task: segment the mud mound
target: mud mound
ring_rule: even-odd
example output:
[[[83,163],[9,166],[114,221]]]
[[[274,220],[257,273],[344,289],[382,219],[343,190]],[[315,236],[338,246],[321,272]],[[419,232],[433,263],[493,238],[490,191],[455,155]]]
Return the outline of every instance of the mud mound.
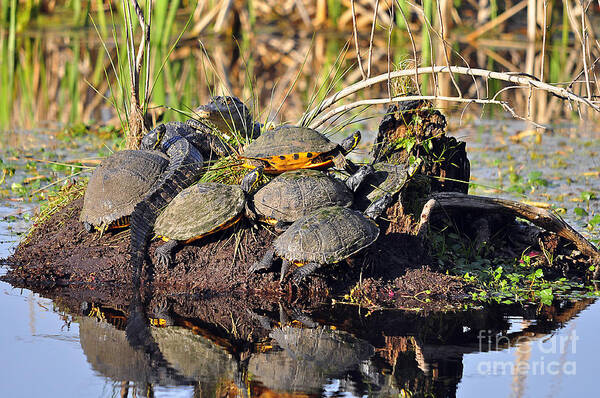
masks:
[[[327,302],[332,298],[346,295],[361,279],[364,287],[362,294],[373,304],[403,308],[406,304],[389,298],[389,291],[406,291],[405,295],[414,295],[423,290],[440,291],[440,295],[428,295],[439,298],[442,307],[452,301],[460,301],[461,283],[454,278],[450,284],[447,276],[421,268],[427,260],[415,246],[414,237],[407,234],[392,233],[384,236],[361,255],[344,262],[322,268],[299,286],[289,283],[279,286],[277,272],[248,275],[247,270],[254,262],[258,261],[271,246],[276,235],[269,229],[252,227],[249,223],[242,222],[233,228],[201,239],[178,250],[175,255],[175,266],[169,269],[149,267],[146,271],[146,282],[151,284],[155,294],[198,294],[204,299],[233,295],[269,301],[283,300],[303,305]],[[36,290],[68,286],[84,290],[117,287],[127,290],[131,283],[132,270],[129,260],[129,232],[107,232],[102,236],[85,232],[77,217],[82,205],[82,199],[78,199],[65,207],[36,229],[8,260],[11,269],[4,278],[13,284]],[[161,242],[157,240],[151,243],[150,258]],[[445,294],[443,289],[450,289],[452,294]]]

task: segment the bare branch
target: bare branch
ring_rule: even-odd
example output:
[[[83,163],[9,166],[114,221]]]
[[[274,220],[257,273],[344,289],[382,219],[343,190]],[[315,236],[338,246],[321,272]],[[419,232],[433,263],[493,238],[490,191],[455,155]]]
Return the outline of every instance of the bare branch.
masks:
[[[358,63],[359,69],[361,73],[363,80],[367,78],[363,68],[361,59],[359,43],[357,26],[355,8],[355,0],[351,0],[351,8],[353,27],[353,32],[357,59]]]
[[[389,79],[413,75],[417,73],[423,74],[428,73],[455,73],[505,81],[546,91],[568,100],[583,104],[599,112],[600,112],[600,107],[589,100],[579,96],[568,90],[545,83],[538,80],[533,77],[517,74],[497,72],[482,69],[454,66],[450,67],[446,66],[436,66],[434,67],[424,67],[412,69],[408,69],[386,73],[367,79],[351,85],[341,90],[324,100],[314,109],[308,111],[303,115],[302,119],[307,120],[313,120],[319,114],[331,105],[348,96],[367,87],[384,82]]]
[[[367,78],[370,77],[371,73],[372,54],[375,29],[377,21],[378,12],[379,4],[379,0],[376,0],[376,2],[374,8],[373,17],[370,36],[368,56],[367,73]]]

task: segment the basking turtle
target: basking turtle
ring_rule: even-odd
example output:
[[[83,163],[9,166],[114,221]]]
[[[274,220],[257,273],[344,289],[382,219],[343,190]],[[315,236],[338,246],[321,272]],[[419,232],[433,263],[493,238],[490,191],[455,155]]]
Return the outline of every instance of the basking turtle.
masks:
[[[363,209],[379,199],[385,194],[389,194],[393,196],[399,193],[414,174],[421,164],[421,160],[417,159],[415,163],[407,168],[404,166],[381,162],[373,164],[374,172],[365,178],[365,183],[360,186],[356,192],[356,204],[359,208]]]
[[[302,169],[285,172],[281,174],[262,187],[253,195],[253,199],[249,205],[258,216],[259,220],[281,228],[286,223],[291,223],[321,207],[337,206],[348,207],[352,205],[353,199],[353,193],[364,179],[373,172],[372,166],[363,166],[352,176],[344,182],[318,170]]]
[[[135,205],[142,201],[147,193],[157,182],[161,174],[167,169],[169,162],[168,157],[159,151],[129,150],[124,150],[115,153],[106,159],[95,169],[90,178],[84,197],[84,203],[79,219],[89,233],[96,228],[102,231],[108,229],[128,227],[130,216],[134,209]]]
[[[277,174],[287,171],[303,168],[326,168],[334,164],[339,168],[348,168],[349,163],[344,156],[356,147],[360,141],[361,135],[359,131],[346,138],[339,145],[331,141],[316,130],[310,128],[285,125],[275,129],[264,132],[255,140],[246,147],[241,155],[244,160],[244,167],[253,168],[262,165],[266,173]]]
[[[214,96],[208,104],[200,106],[194,110],[194,115],[200,121],[209,125],[223,134],[226,139],[230,139],[232,132],[248,138],[255,138],[259,136],[261,125],[258,123],[254,123],[251,113],[246,105],[236,97],[230,96]]]
[[[260,262],[255,263],[250,269],[251,273],[272,267],[274,256],[280,256],[283,260],[281,268],[280,281],[282,281],[291,263],[298,266],[293,275],[293,280],[297,283],[322,265],[336,263],[344,260],[372,244],[379,237],[379,228],[374,221],[392,202],[391,195],[386,195],[375,202],[366,210],[364,215],[358,211],[338,206],[327,207],[319,209],[297,220],[283,233],[274,240],[274,249],[268,251]]]
[[[164,239],[166,243],[155,250],[156,261],[162,266],[169,266],[171,262],[171,255],[176,246],[180,243],[188,243],[213,233],[230,227],[241,219],[245,208],[246,194],[251,191],[261,175],[263,169],[257,168],[246,175],[242,181],[241,186],[216,183],[199,183],[185,189],[178,194],[157,218],[154,228],[156,234]]]

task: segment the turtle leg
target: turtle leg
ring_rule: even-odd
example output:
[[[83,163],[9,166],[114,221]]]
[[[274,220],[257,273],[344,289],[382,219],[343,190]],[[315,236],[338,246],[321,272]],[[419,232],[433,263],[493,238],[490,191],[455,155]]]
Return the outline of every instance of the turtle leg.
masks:
[[[276,224],[273,227],[276,233],[282,233],[286,230],[287,230],[290,225],[289,223],[284,222],[280,220],[278,220]]]
[[[346,158],[345,157],[341,152],[338,152],[333,158],[333,162],[336,168],[342,170],[346,170],[348,173],[353,174],[358,170],[357,166],[350,160]]]
[[[353,192],[356,192],[360,186],[366,179],[368,177],[374,174],[375,170],[372,165],[364,165],[359,168],[357,172],[348,177],[345,182],[346,186]]]
[[[280,283],[283,282],[284,277],[289,269],[291,263],[287,260],[286,259],[282,259],[282,262],[280,274]]]
[[[166,298],[159,301],[154,307],[152,312],[155,317],[150,317],[150,322],[155,326],[173,326],[174,322],[173,318],[169,315],[170,309],[168,302]]]
[[[260,315],[251,310],[247,309],[247,313],[249,314],[251,318],[257,321],[263,329],[270,331],[274,328],[271,325],[271,320],[269,317]]]
[[[271,268],[273,263],[274,253],[274,249],[272,249],[267,251],[261,260],[253,264],[248,271],[248,273],[254,273],[261,270],[267,270]]]
[[[311,262],[304,265],[298,268],[293,272],[292,277],[293,282],[297,284],[301,282],[305,277],[309,275],[321,266],[321,264],[315,262]]]
[[[94,228],[95,229],[93,225],[87,222],[83,222],[83,227],[86,232],[90,233],[94,232]]]
[[[364,215],[369,218],[375,220],[382,214],[386,211],[389,206],[393,203],[393,196],[389,194],[385,194],[384,196],[369,205],[369,207],[364,211]]]
[[[169,268],[172,263],[172,257],[173,251],[176,247],[178,245],[178,241],[173,239],[168,241],[164,244],[158,247],[155,251],[155,259],[158,265],[165,268]]]

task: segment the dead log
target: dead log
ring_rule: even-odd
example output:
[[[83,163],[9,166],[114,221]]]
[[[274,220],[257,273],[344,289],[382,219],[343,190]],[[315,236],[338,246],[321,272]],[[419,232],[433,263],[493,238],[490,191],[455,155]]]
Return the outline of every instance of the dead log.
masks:
[[[463,211],[478,212],[486,214],[503,214],[524,219],[573,243],[581,253],[589,257],[593,263],[598,263],[600,259],[600,251],[590,242],[555,213],[545,209],[510,200],[471,195],[455,192],[442,192],[432,194],[423,210],[417,236],[423,236],[429,222],[431,213],[442,211],[450,212]]]
[[[453,191],[467,193],[470,174],[470,164],[466,151],[466,143],[445,135],[446,120],[443,114],[434,108],[429,101],[409,101],[402,103],[390,105],[379,126],[378,133],[372,151],[374,162],[388,162],[401,165],[409,165],[411,159],[419,158],[423,160],[419,173],[433,177],[431,184],[431,191],[436,192]]]

